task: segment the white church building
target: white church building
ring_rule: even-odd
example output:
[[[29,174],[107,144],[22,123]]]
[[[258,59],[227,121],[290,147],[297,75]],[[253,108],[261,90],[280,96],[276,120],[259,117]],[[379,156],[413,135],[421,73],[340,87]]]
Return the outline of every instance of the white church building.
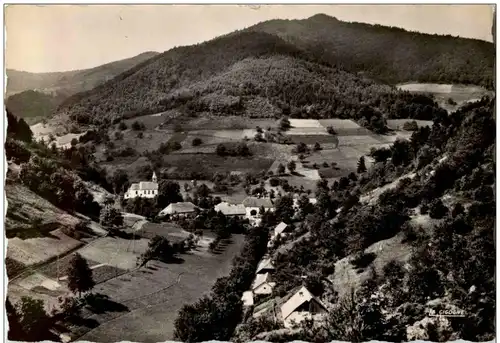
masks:
[[[150,181],[142,181],[138,183],[133,183],[124,195],[124,199],[130,199],[138,197],[153,198],[158,195],[158,184],[156,175],[153,171],[152,180]]]

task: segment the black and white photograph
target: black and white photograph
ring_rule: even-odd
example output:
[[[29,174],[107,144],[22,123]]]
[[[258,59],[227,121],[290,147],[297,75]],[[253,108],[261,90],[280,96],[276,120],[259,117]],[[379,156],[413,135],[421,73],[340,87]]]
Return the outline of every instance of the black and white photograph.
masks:
[[[4,337],[11,342],[210,342],[413,342],[494,342],[496,338],[496,4],[173,4],[27,4],[4,4],[4,204]]]

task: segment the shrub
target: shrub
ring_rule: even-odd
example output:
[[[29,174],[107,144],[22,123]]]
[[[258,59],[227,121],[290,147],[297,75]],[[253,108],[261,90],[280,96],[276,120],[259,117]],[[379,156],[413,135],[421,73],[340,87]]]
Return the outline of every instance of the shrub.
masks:
[[[140,131],[145,129],[145,125],[141,122],[137,121],[134,121],[132,124],[131,128],[135,131]]]
[[[403,124],[403,129],[407,131],[417,131],[418,129],[418,125],[416,121],[408,121]]]
[[[276,187],[280,185],[280,180],[276,178],[271,178],[269,181],[271,186],[274,187]]]
[[[126,123],[122,121],[122,122],[119,123],[118,128],[119,130],[123,130],[122,131],[127,129],[127,127]]]
[[[448,212],[448,208],[444,205],[441,199],[435,199],[431,204],[429,210],[429,216],[434,219],[440,219],[444,217]]]
[[[335,130],[332,126],[328,126],[327,128],[327,132],[332,135],[336,135],[337,134]]]
[[[373,262],[376,257],[375,253],[370,253],[358,252],[351,261],[352,265],[356,267],[357,268],[365,268]]]
[[[425,203],[423,203],[420,208],[420,214],[424,215],[428,213],[429,209],[429,206]]]
[[[192,140],[192,144],[193,148],[194,146],[198,146],[202,144],[202,140],[199,138],[195,138]]]

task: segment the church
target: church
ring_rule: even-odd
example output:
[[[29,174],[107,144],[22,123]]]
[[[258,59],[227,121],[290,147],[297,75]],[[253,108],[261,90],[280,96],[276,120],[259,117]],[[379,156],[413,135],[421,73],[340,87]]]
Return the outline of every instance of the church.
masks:
[[[158,194],[158,185],[157,178],[155,172],[153,172],[152,179],[151,181],[142,181],[138,183],[133,183],[124,195],[124,199],[130,199],[138,197],[153,198]]]

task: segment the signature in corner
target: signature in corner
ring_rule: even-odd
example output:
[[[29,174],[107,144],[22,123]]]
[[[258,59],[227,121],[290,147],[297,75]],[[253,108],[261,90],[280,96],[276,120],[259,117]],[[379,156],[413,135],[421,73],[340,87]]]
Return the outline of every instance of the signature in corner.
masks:
[[[458,309],[448,310],[441,310],[437,311],[433,309],[431,309],[428,311],[428,315],[430,316],[445,317],[465,317],[466,315],[465,311],[463,310]]]

